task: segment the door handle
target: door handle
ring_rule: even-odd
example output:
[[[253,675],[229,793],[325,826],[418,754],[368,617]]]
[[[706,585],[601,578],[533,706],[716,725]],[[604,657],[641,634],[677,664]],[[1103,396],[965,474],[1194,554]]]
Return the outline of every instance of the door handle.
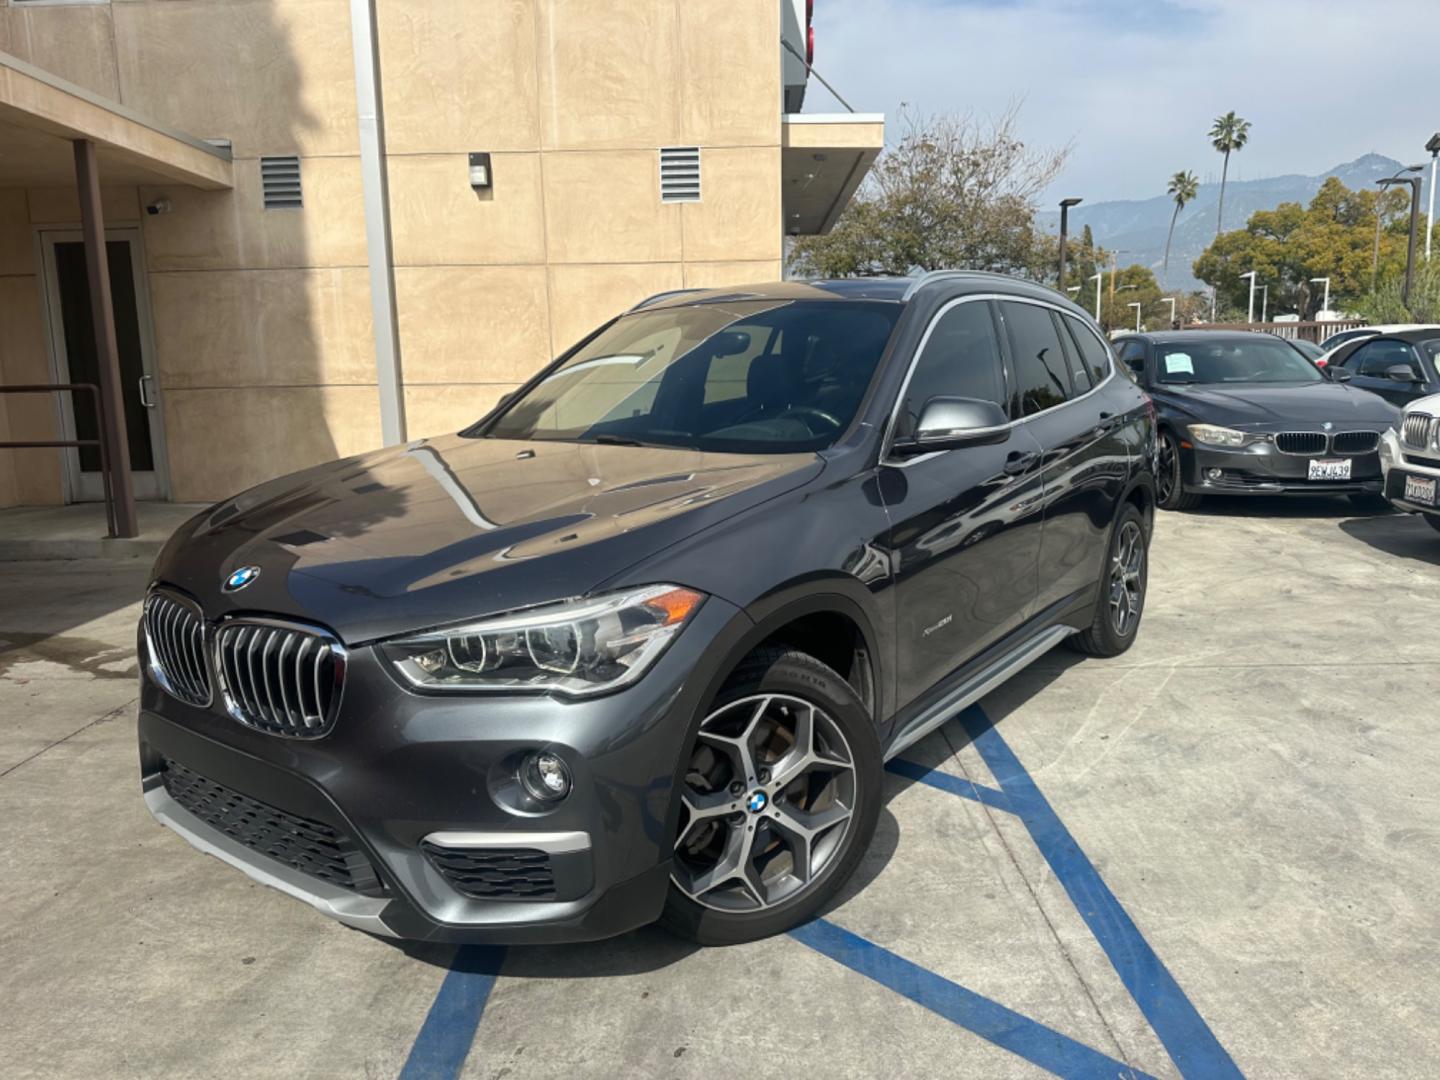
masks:
[[[1010,453],[1003,467],[1004,473],[1012,476],[1022,474],[1037,462],[1039,458],[1038,452],[1032,451]]]
[[[151,391],[153,386],[153,377],[149,375],[143,375],[138,378],[139,399],[142,406],[146,408],[154,408],[156,403]]]

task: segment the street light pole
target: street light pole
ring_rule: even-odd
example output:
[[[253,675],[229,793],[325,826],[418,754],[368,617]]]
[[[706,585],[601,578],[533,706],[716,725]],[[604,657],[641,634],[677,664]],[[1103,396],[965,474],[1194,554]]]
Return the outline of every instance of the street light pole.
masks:
[[[1425,148],[1432,153],[1428,206],[1426,245],[1426,262],[1430,260],[1431,255],[1432,239],[1435,223],[1435,192],[1437,180],[1437,157],[1440,157],[1440,132],[1436,132],[1426,144]]]
[[[1096,284],[1095,299],[1095,318],[1098,324],[1100,320],[1101,310],[1101,295],[1104,272],[1102,267],[1098,273],[1088,280],[1094,280]]]
[[[1261,323],[1268,322],[1268,284],[1260,286],[1262,294],[1262,312]]]
[[[1408,305],[1413,279],[1418,221],[1420,179],[1416,175],[1379,181],[1384,188],[1396,184],[1409,184],[1411,191],[1409,225],[1405,276],[1402,292],[1402,300]]]
[[[1068,214],[1069,208],[1082,202],[1082,198],[1065,198],[1060,201],[1060,216],[1058,285],[1063,289],[1065,285],[1066,262],[1068,227]]]
[[[1170,325],[1173,330],[1176,324],[1176,297],[1162,297],[1160,302],[1168,302],[1170,306]]]
[[[1249,303],[1247,315],[1247,323],[1254,323],[1254,304],[1256,289],[1257,271],[1252,271],[1239,275],[1243,279],[1248,278],[1250,282],[1249,291]]]
[[[1142,303],[1136,302],[1131,302],[1126,305],[1136,310],[1136,317],[1135,332],[1139,333],[1141,329],[1141,323]]]
[[[1324,297],[1320,311],[1329,311],[1330,277],[1326,276],[1309,279],[1311,283],[1324,283]]]
[[[1382,219],[1381,206],[1377,198],[1376,209],[1376,224],[1372,265],[1372,291],[1378,283],[1378,265]],[[1383,190],[1393,183],[1405,173],[1419,172],[1423,167],[1423,163],[1403,167],[1390,177],[1377,181],[1377,185],[1381,187],[1383,197]]]

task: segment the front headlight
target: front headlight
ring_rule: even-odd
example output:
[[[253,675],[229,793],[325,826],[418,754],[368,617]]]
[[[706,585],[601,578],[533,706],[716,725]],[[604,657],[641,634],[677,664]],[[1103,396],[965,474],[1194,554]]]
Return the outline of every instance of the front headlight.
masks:
[[[637,680],[676,636],[705,597],[701,593],[672,585],[654,585],[599,597],[547,605],[381,644],[381,651],[405,680],[417,688],[441,691],[552,691],[573,696],[586,696],[611,690]]]
[[[1243,447],[1254,443],[1268,441],[1268,437],[1219,426],[1206,424],[1191,424],[1187,428],[1194,441],[1212,446],[1234,448]]]

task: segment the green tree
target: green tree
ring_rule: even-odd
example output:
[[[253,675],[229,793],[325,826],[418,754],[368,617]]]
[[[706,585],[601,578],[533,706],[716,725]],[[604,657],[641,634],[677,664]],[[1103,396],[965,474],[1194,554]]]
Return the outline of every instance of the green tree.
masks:
[[[968,268],[1023,275],[1038,280],[1053,279],[1057,240],[1035,227],[1036,198],[1057,175],[1069,152],[1030,149],[1018,136],[1015,109],[987,123],[969,115],[922,118],[902,109],[900,141],[881,155],[868,178],[829,234],[798,238],[791,247],[788,265],[801,276],[839,277],[866,274],[905,274],[913,269]]]
[[[1390,213],[1408,198],[1408,192],[1352,191],[1334,177],[1327,179],[1306,208],[1293,202],[1253,214],[1244,228],[1221,234],[1193,265],[1197,278],[1215,287],[1221,304],[1243,317],[1248,304],[1248,282],[1239,276],[1253,269],[1258,272],[1258,283],[1269,286],[1271,311],[1291,310],[1303,316],[1312,316],[1323,295],[1310,279],[1329,277],[1333,307],[1352,305],[1370,290],[1376,213]],[[1382,279],[1403,270],[1407,218],[1390,223],[1381,232],[1380,271]]]
[[[1225,191],[1228,178],[1228,164],[1232,153],[1240,151],[1248,141],[1251,124],[1231,110],[1215,120],[1209,133],[1212,145],[1216,151],[1223,154],[1224,160],[1217,212],[1217,238],[1223,230],[1223,208]]]
[[[1168,274],[1168,264],[1173,234],[1179,214],[1188,203],[1195,199],[1198,193],[1198,180],[1194,172],[1188,170],[1175,173],[1171,178],[1167,186],[1167,192],[1175,203],[1175,207],[1167,236],[1162,272],[1162,276]]]
[[[1107,332],[1119,328],[1134,330],[1137,312],[1130,307],[1130,303],[1140,303],[1140,325],[1169,326],[1169,305],[1159,303],[1162,293],[1153,273],[1149,268],[1138,264],[1119,268],[1114,272],[1113,287],[1111,274],[1107,271],[1104,287],[1100,323]]]

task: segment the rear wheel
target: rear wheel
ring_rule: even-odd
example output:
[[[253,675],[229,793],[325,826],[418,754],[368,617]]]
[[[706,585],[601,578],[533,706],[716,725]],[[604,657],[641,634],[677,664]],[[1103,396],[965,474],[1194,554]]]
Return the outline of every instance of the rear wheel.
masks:
[[[1184,510],[1191,509],[1198,505],[1201,499],[1201,495],[1185,492],[1183,486],[1183,471],[1179,445],[1172,433],[1163,430],[1159,435],[1156,483],[1157,506],[1167,510]]]
[[[1110,657],[1123,653],[1133,644],[1142,617],[1148,579],[1148,536],[1143,515],[1135,505],[1126,503],[1112,530],[1106,569],[1091,626],[1068,639],[1074,648],[1091,656]]]
[[[740,944],[782,932],[811,918],[849,879],[873,836],[880,805],[881,751],[871,718],[852,688],[836,672],[814,658],[794,650],[764,649],[749,657],[729,679],[702,721],[679,795],[683,805],[675,841],[671,890],[661,922],[674,933],[706,945]]]

